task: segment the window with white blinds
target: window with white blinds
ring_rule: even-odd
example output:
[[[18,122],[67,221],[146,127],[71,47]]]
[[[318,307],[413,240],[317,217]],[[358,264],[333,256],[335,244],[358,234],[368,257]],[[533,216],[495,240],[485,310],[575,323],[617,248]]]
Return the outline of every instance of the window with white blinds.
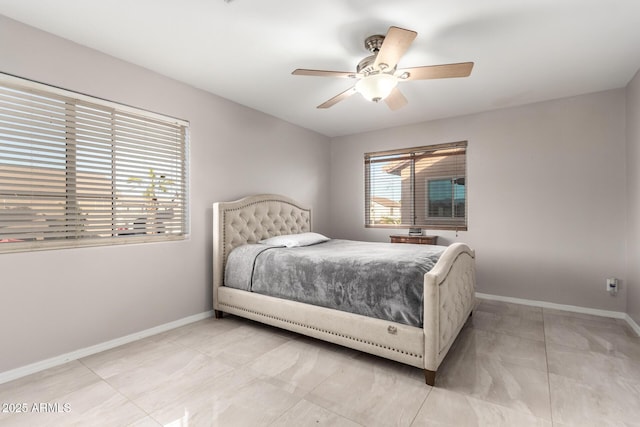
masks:
[[[0,253],[77,246],[90,246],[183,239],[188,230],[187,161],[188,122],[7,75],[0,73]]]
[[[467,210],[466,141],[365,154],[365,227],[422,227],[432,229],[444,229],[467,230]]]

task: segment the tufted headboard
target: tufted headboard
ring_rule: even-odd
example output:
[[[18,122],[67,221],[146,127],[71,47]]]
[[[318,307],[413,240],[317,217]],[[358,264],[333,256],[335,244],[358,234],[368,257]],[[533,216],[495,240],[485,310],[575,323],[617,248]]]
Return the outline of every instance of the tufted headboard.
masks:
[[[213,204],[213,250],[214,308],[216,303],[217,287],[223,286],[224,268],[228,255],[235,247],[249,243],[255,243],[262,239],[285,234],[293,234],[311,231],[311,210],[288,197],[270,194],[250,196],[233,202],[219,202]]]

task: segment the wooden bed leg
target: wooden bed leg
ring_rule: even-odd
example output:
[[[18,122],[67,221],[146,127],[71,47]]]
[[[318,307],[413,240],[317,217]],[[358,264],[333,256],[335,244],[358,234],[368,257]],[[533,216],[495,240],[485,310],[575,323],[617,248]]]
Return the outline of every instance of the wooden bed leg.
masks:
[[[435,384],[436,371],[432,371],[425,369],[424,371],[426,384],[432,386],[436,385]]]
[[[214,310],[214,315],[216,319],[220,319],[223,318],[223,311],[218,310]]]

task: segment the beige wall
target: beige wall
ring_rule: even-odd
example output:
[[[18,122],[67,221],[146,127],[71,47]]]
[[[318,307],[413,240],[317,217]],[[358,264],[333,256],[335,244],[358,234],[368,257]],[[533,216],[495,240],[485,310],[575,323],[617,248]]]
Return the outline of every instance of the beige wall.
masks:
[[[626,121],[627,139],[626,171],[627,175],[627,280],[626,284],[627,290],[627,313],[640,325],[640,166],[640,70],[627,87]]]
[[[180,242],[63,250],[0,255],[0,324],[4,326],[0,356],[0,372],[117,338],[211,309],[212,202],[230,200],[258,192],[271,192],[285,194],[314,207],[314,224],[320,232],[329,233],[328,199],[330,142],[328,138],[73,43],[0,16],[0,71],[188,120],[191,124],[190,172],[191,234],[189,240]]]
[[[332,236],[353,239],[387,241],[394,230],[364,229],[363,155],[367,152],[467,140],[468,232],[438,232],[442,242],[465,241],[477,250],[478,292],[623,312],[627,306],[624,286],[615,298],[605,292],[605,279],[613,276],[625,280],[625,91],[621,89],[478,114],[332,139],[331,180]]]

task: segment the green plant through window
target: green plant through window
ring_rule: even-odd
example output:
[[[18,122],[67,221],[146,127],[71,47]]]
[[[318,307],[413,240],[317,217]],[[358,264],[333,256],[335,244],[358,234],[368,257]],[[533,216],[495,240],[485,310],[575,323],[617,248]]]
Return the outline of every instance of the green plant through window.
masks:
[[[132,184],[141,185],[145,185],[143,193],[144,198],[153,206],[157,206],[158,198],[158,191],[168,194],[170,186],[174,185],[174,181],[166,178],[166,175],[158,175],[153,168],[150,167],[147,178],[135,177],[130,177],[127,181]]]

